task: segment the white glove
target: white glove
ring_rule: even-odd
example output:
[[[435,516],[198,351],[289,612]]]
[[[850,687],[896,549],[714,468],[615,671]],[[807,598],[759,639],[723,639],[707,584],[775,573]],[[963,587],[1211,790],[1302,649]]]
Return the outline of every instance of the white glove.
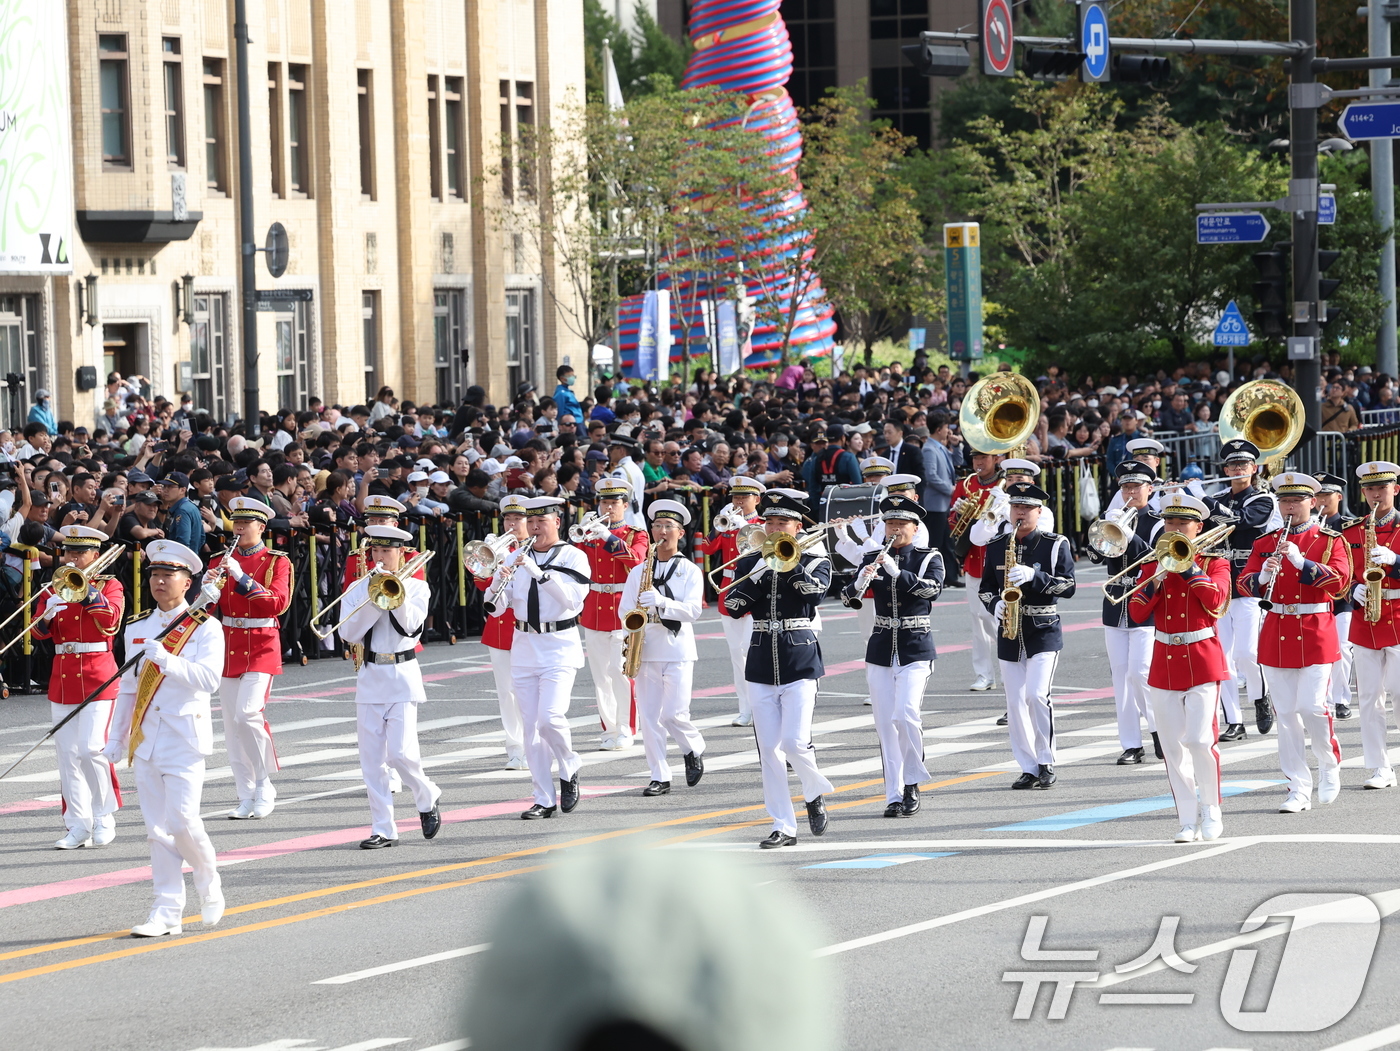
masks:
[[[1373,562],[1384,565],[1394,565],[1397,560],[1397,555],[1395,551],[1385,546],[1375,546],[1370,553],[1370,558]]]
[[[1006,603],[1004,600],[998,599],[993,608],[993,616],[996,621],[1000,621],[1003,619]]]
[[[1007,576],[1011,584],[1019,587],[1031,580],[1034,576],[1035,571],[1032,567],[1021,564],[1017,564],[1010,569]]]
[[[1258,579],[1261,584],[1266,585],[1274,578],[1274,569],[1267,561],[1258,573]]]
[[[1351,597],[1354,602],[1364,605],[1367,601],[1367,585],[1363,583],[1358,583],[1353,587]]]
[[[543,576],[543,572],[533,558],[525,557],[520,561],[520,568],[530,576],[537,580]]]
[[[115,765],[126,758],[126,743],[113,739],[109,739],[102,749],[102,756],[109,762]]]
[[[878,564],[873,562],[864,566],[860,571],[857,576],[854,589],[858,592],[862,592],[868,588],[878,571]]]
[[[246,579],[248,575],[234,557],[230,557],[226,562],[229,577],[237,583],[241,583]]]
[[[68,604],[62,601],[56,601],[48,604],[39,620],[44,623],[54,618],[59,613],[66,609]]]
[[[222,592],[217,582],[211,580],[203,585],[200,592],[201,597],[205,600],[205,605],[214,605],[219,601]]]
[[[638,605],[644,608],[651,609],[659,607],[659,598],[656,590],[648,590],[640,593],[638,597]]]
[[[878,564],[883,568],[887,575],[893,578],[899,577],[900,569],[899,564],[890,554],[886,553],[878,560]]]
[[[951,509],[954,514],[960,514],[967,505],[969,500],[966,496],[955,501],[952,505]]]
[[[150,639],[145,642],[143,653],[146,659],[160,668],[164,668],[169,657],[170,653],[158,639]]]
[[[760,560],[757,566],[751,572],[749,580],[753,582],[758,582],[768,572],[769,568],[766,563]]]
[[[1296,544],[1291,541],[1286,541],[1282,547],[1282,553],[1293,566],[1297,569],[1301,569],[1305,560],[1303,554]]]

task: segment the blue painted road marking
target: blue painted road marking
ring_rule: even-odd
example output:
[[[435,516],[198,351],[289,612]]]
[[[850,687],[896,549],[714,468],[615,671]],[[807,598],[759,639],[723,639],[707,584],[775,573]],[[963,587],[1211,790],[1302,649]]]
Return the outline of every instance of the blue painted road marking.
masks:
[[[914,853],[880,854],[857,859],[837,861],[806,866],[802,868],[813,869],[880,869],[918,861],[942,857],[952,856],[959,852],[940,852],[938,853]]]
[[[1170,794],[1079,810],[1028,821],[998,827],[986,830],[1000,832],[1011,831],[1044,832],[1062,831],[1102,822],[1175,808],[1174,801]],[[1222,796],[1233,796],[1286,783],[1279,780],[1226,781],[1221,785]]]

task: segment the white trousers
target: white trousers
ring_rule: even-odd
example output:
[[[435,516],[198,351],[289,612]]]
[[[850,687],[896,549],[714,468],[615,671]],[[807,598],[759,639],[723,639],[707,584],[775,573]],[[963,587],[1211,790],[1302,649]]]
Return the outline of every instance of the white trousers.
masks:
[[[522,721],[519,707],[514,691],[511,668],[511,651],[489,647],[491,662],[506,745],[507,758],[525,757]]]
[[[550,808],[558,804],[557,787],[552,776],[552,766],[557,761],[560,779],[571,780],[581,766],[581,759],[572,748],[571,733],[567,717],[576,670],[570,667],[551,667],[536,669],[512,668],[514,691],[522,717],[525,753],[533,784],[534,802]]]
[[[863,599],[861,607],[856,611],[858,627],[861,639],[869,640],[874,632],[876,611],[873,599]],[[869,696],[873,703],[873,691]]]
[[[1368,769],[1392,768],[1392,764],[1388,756],[1388,720],[1386,710],[1387,694],[1392,698],[1400,698],[1400,646],[1372,649],[1357,644],[1352,650],[1356,678],[1358,710],[1363,746],[1363,762]]]
[[[1268,668],[1267,673],[1276,719],[1280,768],[1289,781],[1289,792],[1309,796],[1314,785],[1307,758],[1304,731],[1311,738],[1313,751],[1318,761],[1319,775],[1336,769],[1340,763],[1340,750],[1333,731],[1333,711],[1329,702],[1330,663],[1296,668]]]
[[[903,786],[921,783],[931,778],[924,761],[924,743],[921,719],[921,702],[935,662],[926,660],[890,667],[866,664],[866,676],[872,702],[875,725],[881,753],[887,803],[903,799]]]
[[[1121,748],[1126,749],[1143,747],[1141,723],[1145,719],[1150,732],[1156,730],[1155,721],[1147,696],[1147,681],[1154,642],[1154,629],[1150,627],[1123,628],[1104,626],[1106,649],[1111,671],[1117,715],[1117,724]]]
[[[1181,825],[1199,825],[1199,807],[1203,805],[1219,806],[1221,802],[1219,753],[1217,745],[1217,706],[1219,702],[1220,684],[1211,682],[1183,691],[1173,691],[1151,687],[1147,689],[1165,759],[1166,771]]]
[[[729,652],[734,684],[738,702],[738,711],[740,715],[751,715],[748,686],[745,676],[747,655],[751,640],[753,625],[752,616],[737,617],[721,616],[721,622]]]
[[[1246,700],[1252,702],[1264,697],[1265,688],[1258,662],[1258,642],[1260,613],[1257,599],[1233,595],[1226,615],[1217,622],[1217,631],[1226,660],[1229,677],[1222,685],[1220,695],[1228,723],[1243,723],[1239,685],[1242,679],[1247,693]]]
[[[804,679],[783,685],[772,685],[749,682],[749,691],[754,717],[754,730],[761,763],[765,807],[773,821],[773,829],[791,836],[796,835],[796,817],[788,786],[786,763],[790,763],[802,784],[803,799],[810,801],[832,790],[833,786],[819,771],[810,739],[817,686],[817,680]]]
[[[667,782],[671,780],[671,768],[667,760],[667,734],[675,741],[682,755],[690,753],[703,754],[706,742],[691,720],[690,710],[694,661],[642,661],[636,683],[638,713],[645,754],[652,780]]]
[[[187,864],[192,868],[195,887],[202,900],[221,898],[221,882],[216,868],[215,851],[199,814],[206,760],[194,745],[174,733],[162,733],[157,735],[151,759],[134,759],[134,777],[151,852],[154,893],[154,903],[149,919],[169,926],[182,923],[186,894],[182,865]]]
[[[427,777],[422,765],[417,730],[417,703],[411,702],[357,703],[357,725],[361,770],[366,785],[372,820],[371,833],[389,839],[398,839],[389,774],[390,766],[412,792],[417,810],[421,813],[431,811],[442,791]]]
[[[1034,655],[1021,662],[999,661],[1007,698],[1009,736],[1014,758],[1024,773],[1038,774],[1040,765],[1054,765],[1054,729],[1050,692],[1059,652],[1048,652]]]
[[[276,798],[276,792],[269,776],[278,766],[270,731],[264,714],[273,676],[269,673],[249,672],[238,678],[221,678],[220,699],[222,709],[226,748],[239,800],[270,802]]]
[[[1336,628],[1340,652],[1339,658],[1332,666],[1330,693],[1330,703],[1351,705],[1352,701],[1351,683],[1353,662],[1353,646],[1348,640],[1352,611],[1335,614]]]
[[[98,820],[114,813],[119,808],[113,767],[101,754],[106,742],[114,701],[98,700],[87,705],[54,736],[64,809],[63,818],[67,829],[84,833],[93,832]],[[72,712],[74,706],[51,703],[51,715],[55,724]]]
[[[965,575],[965,592],[971,613],[971,649],[973,669],[976,676],[995,682],[997,678],[996,638],[1000,630],[1000,626],[983,604],[979,596],[981,578]]]
[[[632,735],[635,731],[635,714],[632,696],[632,684],[623,673],[623,660],[626,632],[621,629],[609,632],[583,628],[588,667],[593,680],[597,710],[605,735]]]

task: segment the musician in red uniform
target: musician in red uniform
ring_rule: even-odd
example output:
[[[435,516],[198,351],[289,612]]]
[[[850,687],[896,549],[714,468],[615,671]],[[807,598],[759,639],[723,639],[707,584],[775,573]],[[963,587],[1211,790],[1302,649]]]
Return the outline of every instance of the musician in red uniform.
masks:
[[[271,508],[257,500],[235,496],[228,507],[237,541],[216,607],[222,621],[225,637],[225,660],[220,692],[226,746],[240,802],[230,819],[264,818],[273,812],[276,792],[269,775],[279,767],[265,711],[273,677],[282,672],[281,641],[278,619],[289,606],[292,589],[291,561],[262,542]],[[211,574],[224,563],[219,555],[208,565]]]
[[[1155,616],[1154,643],[1148,679],[1148,690],[1171,789],[1182,827],[1174,840],[1179,843],[1217,839],[1222,831],[1219,752],[1217,746],[1217,707],[1221,682],[1229,677],[1224,654],[1215,629],[1230,600],[1230,569],[1226,559],[1205,555],[1196,557],[1185,573],[1168,572],[1159,581],[1148,583],[1129,600],[1132,619],[1140,624]],[[1206,503],[1186,493],[1174,492],[1164,496],[1162,507],[1163,533],[1179,532],[1189,538],[1197,537],[1209,512]],[[1159,571],[1155,560],[1143,566],[1138,582],[1151,581]]]
[[[991,690],[996,684],[997,662],[995,640],[1000,628],[980,601],[968,601],[972,614],[972,662],[976,678],[969,688],[975,691]],[[964,501],[977,499],[985,491],[997,488],[1002,481],[1000,469],[1001,455],[971,451],[971,460],[974,473],[959,480],[953,489],[949,520],[950,529],[957,524],[960,512],[968,505]],[[986,546],[972,544],[965,530],[957,544],[957,550],[963,553],[963,568],[968,596],[980,595]]]
[[[380,495],[371,495],[366,498],[364,512],[364,529],[373,526],[384,526],[401,527],[401,517],[407,513],[407,506],[392,498]],[[342,592],[357,580],[369,572],[370,567],[366,554],[366,545],[362,545],[347,557],[342,580]],[[412,575],[417,579],[426,580],[425,568],[420,566]],[[422,650],[421,643],[417,650]]]
[[[1236,584],[1240,595],[1261,599],[1261,609],[1267,610],[1259,633],[1258,654],[1275,712],[1280,767],[1289,781],[1289,795],[1279,809],[1281,813],[1298,813],[1310,809],[1313,783],[1307,760],[1304,737],[1305,728],[1318,761],[1318,803],[1333,803],[1340,792],[1340,750],[1333,731],[1333,713],[1329,700],[1330,675],[1339,654],[1332,602],[1349,587],[1351,577],[1350,552],[1341,535],[1312,519],[1319,482],[1310,475],[1286,471],[1271,480],[1285,527],[1257,539]]]
[[[1387,746],[1386,694],[1400,699],[1400,609],[1400,567],[1397,563],[1397,553],[1400,549],[1400,519],[1395,506],[1400,465],[1391,462],[1375,461],[1364,463],[1356,469],[1363,495],[1372,513],[1342,530],[1352,558],[1352,598],[1359,604],[1351,619],[1350,631],[1364,763],[1370,773],[1363,786],[1368,789],[1383,789],[1397,785]],[[1363,580],[1368,561],[1383,570],[1379,619],[1373,622],[1367,619],[1367,588]],[[1368,525],[1374,529],[1374,546],[1368,545]]]
[[[122,585],[110,576],[93,577],[85,600],[69,605],[51,591],[43,593],[36,603],[33,637],[53,640],[55,650],[48,690],[53,721],[58,722],[117,671],[111,643],[122,621],[124,598]],[[119,683],[114,679],[106,689],[55,735],[66,835],[54,844],[60,850],[108,845],[115,837],[114,813],[122,805],[115,769],[103,755]],[[63,526],[57,536],[62,552],[61,564],[85,569],[97,560],[105,535],[84,525]]]
[[[515,630],[515,612],[505,605],[500,613],[488,613],[481,640],[489,650],[505,738],[507,770],[528,770],[524,749],[523,724],[512,683],[511,662],[511,648]],[[528,534],[524,497],[512,494],[500,499],[502,534],[515,535],[519,547],[527,546]],[[477,588],[484,592],[489,588],[491,576],[476,581]]]
[[[729,652],[738,702],[738,713],[732,721],[733,726],[752,726],[752,714],[744,672],[752,631],[752,616],[748,613],[738,617],[729,615],[724,603],[727,586],[736,577],[734,563],[739,556],[737,529],[716,530],[710,538],[698,545],[700,551],[711,556],[711,566],[727,565],[719,574],[721,586],[717,597],[718,607],[722,614],[721,622]],[[757,512],[758,501],[767,487],[751,477],[739,476],[730,481],[730,506],[726,509],[749,525],[762,524]]]
[[[632,683],[623,675],[623,654],[625,639],[618,612],[619,599],[629,570],[646,558],[650,544],[645,531],[625,524],[624,519],[632,493],[632,486],[626,479],[611,477],[600,479],[595,486],[598,517],[580,524],[586,536],[578,546],[588,558],[591,580],[580,620],[583,627],[587,660],[594,686],[597,708],[603,731],[600,747],[604,750],[620,750],[630,747],[637,723]]]

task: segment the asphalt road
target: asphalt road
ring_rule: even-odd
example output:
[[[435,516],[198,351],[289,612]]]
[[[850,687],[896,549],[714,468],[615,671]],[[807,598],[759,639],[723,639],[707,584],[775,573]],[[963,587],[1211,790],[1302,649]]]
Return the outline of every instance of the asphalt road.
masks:
[[[1225,838],[1181,847],[1161,763],[1120,768],[1093,567],[1082,566],[1080,596],[1065,602],[1066,648],[1055,681],[1060,782],[1049,792],[1012,792],[1001,692],[971,693],[967,593],[950,589],[935,606],[940,657],[923,707],[932,784],[915,819],[886,820],[855,615],[829,604],[822,643],[828,667],[813,726],[819,762],[835,784],[830,833],[775,853],[754,849],[767,829],[751,732],[728,725],[735,707],[724,643],[712,610],[701,625],[693,710],[709,742],[703,784],[654,800],[639,796],[648,776],[640,752],[598,752],[588,674],[579,674],[572,711],[588,797],[571,816],[524,824],[527,777],[504,772],[492,677],[480,644],[433,645],[422,655],[430,700],[420,713],[421,739],[448,823],[435,842],[420,839],[410,796],[398,796],[404,838],[396,850],[360,852],[368,815],[355,754],[352,668],[336,660],[288,669],[276,684],[270,717],[282,762],[277,812],[260,823],[223,819],[235,798],[220,737],[203,798],[207,823],[221,857],[228,915],[212,930],[192,921],[181,938],[135,943],[125,932],[149,911],[148,855],[129,771],[114,844],[62,854],[51,847],[62,832],[52,751],[42,750],[0,787],[0,1002],[6,1006],[2,1047],[160,1050],[234,1048],[435,1051],[461,1047],[462,1001],[484,963],[494,915],[530,869],[588,840],[646,835],[665,849],[734,851],[806,900],[824,927],[818,938],[841,1000],[845,1048],[1316,1049],[1359,1051],[1400,1042],[1400,962],[1392,913],[1400,908],[1400,790],[1363,791],[1358,721],[1338,722],[1345,786],[1337,803],[1294,816],[1276,813],[1282,795],[1274,735],[1223,745]],[[0,762],[17,755],[47,727],[47,701],[18,695],[0,703]],[[1314,896],[1274,905],[1303,918],[1246,924],[1256,907],[1287,894]],[[1114,970],[1147,954],[1162,929],[1180,957]],[[1020,976],[1075,974],[1031,988]]]

